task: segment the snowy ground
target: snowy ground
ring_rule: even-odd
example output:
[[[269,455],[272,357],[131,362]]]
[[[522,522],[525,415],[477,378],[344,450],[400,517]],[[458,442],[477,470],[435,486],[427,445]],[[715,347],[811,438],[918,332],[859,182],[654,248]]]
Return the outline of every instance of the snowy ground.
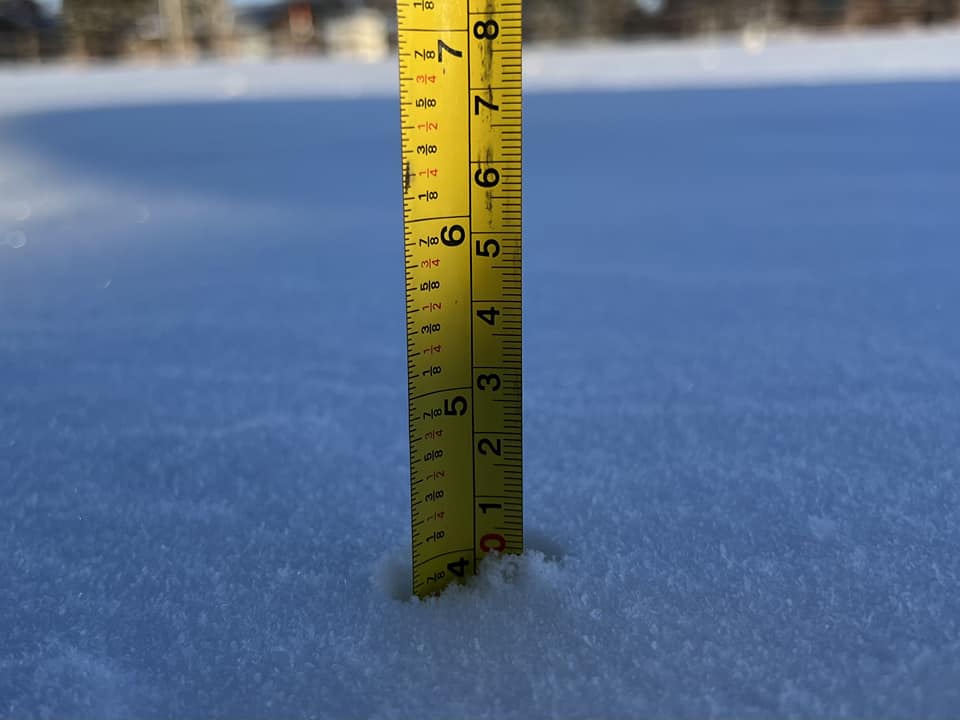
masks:
[[[786,40],[756,56],[731,43],[708,72],[699,61],[704,47],[531,52],[526,125],[526,510],[532,553],[492,568],[477,586],[427,603],[401,601],[409,531],[397,113],[390,66],[350,68],[322,63],[127,70],[32,69],[0,72],[0,718],[306,718],[955,717],[960,703],[960,87],[955,34],[806,43],[815,70],[789,65],[803,43]],[[680,85],[793,85],[773,87],[584,92],[584,87],[645,87],[661,75]],[[851,71],[856,54],[876,60]]]

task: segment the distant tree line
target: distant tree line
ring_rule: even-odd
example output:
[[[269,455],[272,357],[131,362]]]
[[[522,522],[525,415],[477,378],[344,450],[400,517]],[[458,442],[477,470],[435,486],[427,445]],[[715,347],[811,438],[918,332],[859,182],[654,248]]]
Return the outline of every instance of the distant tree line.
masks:
[[[673,36],[738,30],[748,26],[821,28],[844,26],[886,26],[906,23],[930,24],[955,20],[960,16],[960,0],[524,0],[525,28],[529,37],[539,39],[559,39],[585,37],[616,37],[646,35]]]
[[[182,52],[187,43],[205,48],[213,48],[218,37],[229,32],[229,0],[62,0],[61,17],[64,31],[74,51],[84,54],[98,56],[118,55],[128,51],[132,38],[146,44],[152,42],[160,50]]]
[[[59,18],[54,18],[35,0],[0,0],[0,58],[38,57],[66,52],[76,55],[106,57],[144,51],[175,54],[196,50],[223,51],[231,47],[241,25],[245,31],[269,35],[274,47],[291,47],[297,43],[276,42],[278,33],[295,32],[296,20],[306,17],[320,29],[333,18],[365,8],[381,11],[388,27],[392,24],[397,0],[271,0],[260,10],[234,10],[231,0],[63,0]],[[960,0],[524,0],[524,33],[530,40],[559,41],[586,38],[656,36],[680,36],[734,31],[749,27],[802,27],[815,28],[930,24],[960,19]],[[325,45],[314,41],[303,46],[307,49],[323,50]],[[235,13],[245,22],[234,24]]]
[[[56,54],[60,51],[60,32],[53,19],[33,0],[0,0],[0,61],[40,57]]]

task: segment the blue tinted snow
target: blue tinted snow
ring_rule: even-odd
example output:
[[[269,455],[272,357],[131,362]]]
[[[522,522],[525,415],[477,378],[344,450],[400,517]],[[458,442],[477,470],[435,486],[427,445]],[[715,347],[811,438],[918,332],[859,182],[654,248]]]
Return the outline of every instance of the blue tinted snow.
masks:
[[[526,104],[525,289],[526,514],[536,551],[494,562],[474,585],[429,602],[403,600],[409,527],[398,116],[394,101],[250,101],[55,111],[0,120],[0,195],[21,211],[2,216],[0,252],[0,716],[14,718],[298,718],[955,717],[960,706],[960,202],[960,84],[921,84],[531,96]]]

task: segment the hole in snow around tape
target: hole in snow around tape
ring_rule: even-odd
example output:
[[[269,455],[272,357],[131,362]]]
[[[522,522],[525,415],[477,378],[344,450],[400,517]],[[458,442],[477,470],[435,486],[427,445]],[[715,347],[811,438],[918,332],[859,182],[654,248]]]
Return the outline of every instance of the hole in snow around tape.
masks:
[[[440,597],[463,593],[479,595],[497,592],[512,585],[520,585],[552,577],[555,571],[559,572],[567,553],[564,547],[544,533],[536,530],[525,530],[525,552],[521,556],[492,554],[481,563],[479,574],[463,585],[453,584]],[[412,588],[412,576],[410,549],[387,550],[376,562],[372,570],[371,583],[385,596],[393,600],[404,602],[414,599]]]

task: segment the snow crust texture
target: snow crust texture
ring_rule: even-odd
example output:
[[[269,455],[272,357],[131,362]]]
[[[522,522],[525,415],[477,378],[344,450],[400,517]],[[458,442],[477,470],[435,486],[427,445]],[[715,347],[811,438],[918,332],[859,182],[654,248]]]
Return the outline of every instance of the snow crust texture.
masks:
[[[526,511],[532,549],[523,557],[494,559],[473,585],[427,601],[412,601],[404,588],[409,527],[397,109],[393,100],[266,99],[35,110],[0,118],[0,718],[114,718],[953,718],[960,707],[960,226],[960,83],[929,82],[757,89],[531,94],[526,107]]]

